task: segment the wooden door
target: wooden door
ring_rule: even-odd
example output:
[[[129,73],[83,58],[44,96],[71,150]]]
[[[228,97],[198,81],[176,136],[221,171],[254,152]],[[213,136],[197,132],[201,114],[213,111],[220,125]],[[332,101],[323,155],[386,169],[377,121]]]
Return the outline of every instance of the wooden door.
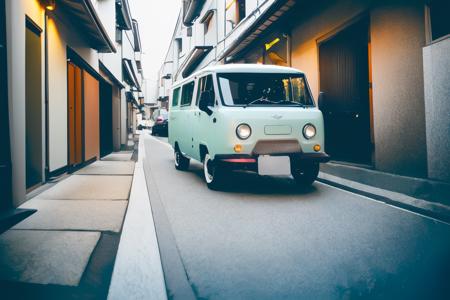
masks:
[[[82,118],[83,114],[82,107],[82,69],[70,62],[68,64],[68,123],[69,133],[68,131],[69,139],[69,166],[75,166],[83,162],[83,135]]]
[[[100,159],[100,143],[99,98],[99,81],[86,71],[83,71],[83,79],[84,111],[84,124],[85,128],[84,135],[84,157],[85,161],[93,159]]]
[[[320,89],[324,96],[320,109],[324,112],[325,132],[325,143],[326,149],[333,159],[362,164],[372,164],[372,151],[370,119],[371,117],[369,93],[369,63],[368,59],[369,29],[369,21],[365,19],[348,27],[331,38],[319,45],[320,83]]]

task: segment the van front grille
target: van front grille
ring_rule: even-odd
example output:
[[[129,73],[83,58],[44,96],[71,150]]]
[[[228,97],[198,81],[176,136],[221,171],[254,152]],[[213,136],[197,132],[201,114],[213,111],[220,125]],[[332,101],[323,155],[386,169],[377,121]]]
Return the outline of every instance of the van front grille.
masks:
[[[259,155],[263,155],[283,153],[296,153],[301,152],[301,148],[298,140],[262,140],[257,142],[253,150],[253,154]]]

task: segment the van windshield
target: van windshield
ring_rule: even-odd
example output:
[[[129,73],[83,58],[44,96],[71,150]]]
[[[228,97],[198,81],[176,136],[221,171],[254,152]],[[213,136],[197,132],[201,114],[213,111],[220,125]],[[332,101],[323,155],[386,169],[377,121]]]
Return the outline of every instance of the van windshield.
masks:
[[[300,74],[257,73],[223,73],[218,75],[218,79],[222,98],[225,105],[232,106],[308,106],[315,105],[309,91],[304,75]]]

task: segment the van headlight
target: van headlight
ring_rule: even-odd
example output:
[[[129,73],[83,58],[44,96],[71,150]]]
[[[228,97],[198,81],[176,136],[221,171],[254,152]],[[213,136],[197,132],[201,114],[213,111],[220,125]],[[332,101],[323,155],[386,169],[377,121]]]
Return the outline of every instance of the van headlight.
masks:
[[[306,139],[310,139],[314,137],[316,134],[316,129],[314,125],[310,124],[306,124],[303,128],[303,135]]]
[[[251,128],[248,124],[239,124],[236,129],[236,133],[237,137],[243,140],[245,140],[249,138],[251,134],[252,133]]]

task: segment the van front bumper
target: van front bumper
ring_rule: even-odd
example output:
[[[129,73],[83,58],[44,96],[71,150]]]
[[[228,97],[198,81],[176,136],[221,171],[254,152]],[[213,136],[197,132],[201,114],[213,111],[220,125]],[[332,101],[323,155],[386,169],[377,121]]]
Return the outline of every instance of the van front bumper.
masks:
[[[214,161],[222,165],[230,167],[233,169],[240,169],[257,170],[258,160],[259,155],[241,154],[225,154],[223,155],[215,155]],[[306,163],[324,163],[330,161],[330,156],[324,152],[318,153],[284,153],[270,154],[276,156],[289,156],[291,160],[291,163],[299,164]]]

